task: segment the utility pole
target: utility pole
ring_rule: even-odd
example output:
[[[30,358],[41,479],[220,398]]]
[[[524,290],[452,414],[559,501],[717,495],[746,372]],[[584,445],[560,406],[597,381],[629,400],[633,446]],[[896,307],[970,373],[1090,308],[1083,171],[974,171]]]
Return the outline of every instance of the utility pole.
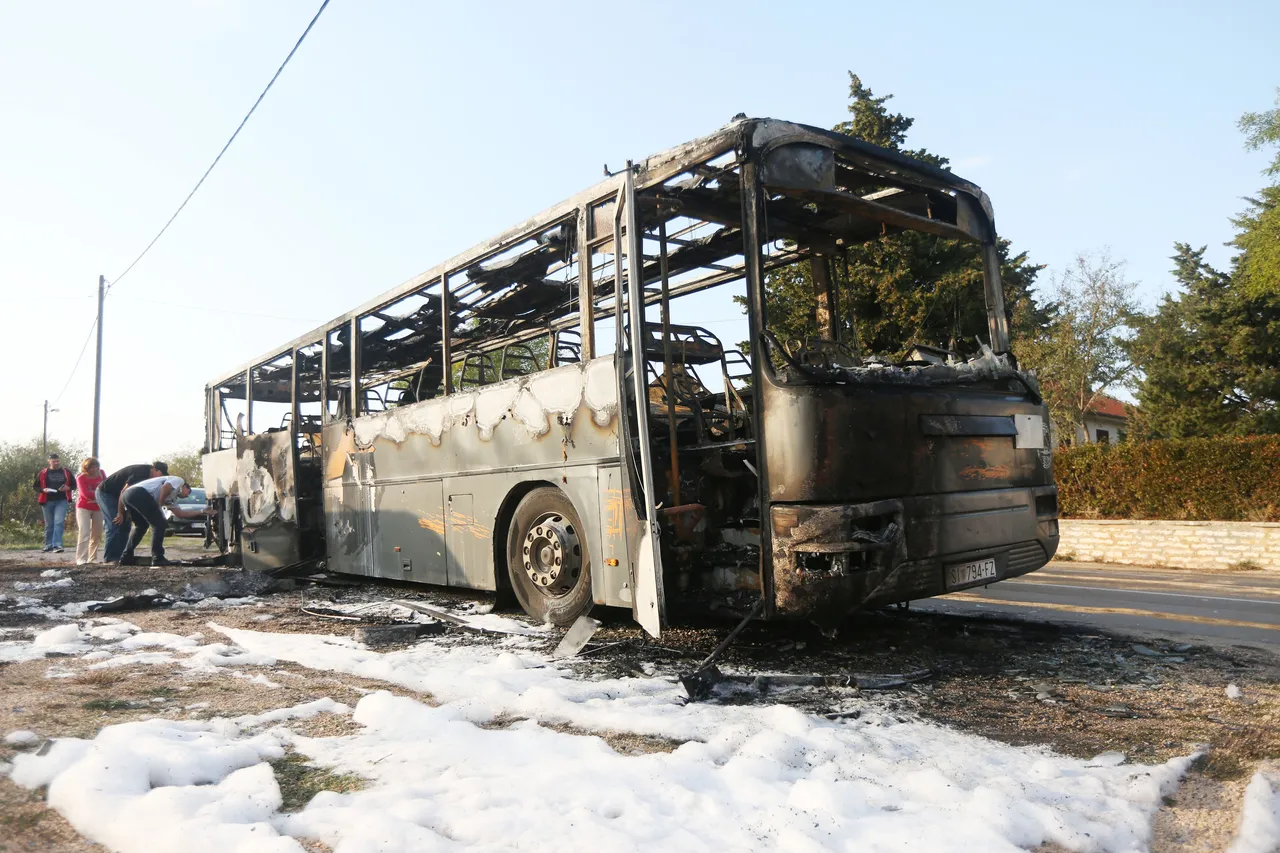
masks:
[[[91,455],[95,457],[99,456],[99,438],[102,356],[104,307],[105,283],[105,276],[100,275],[98,290],[97,332],[96,351],[95,382]]]
[[[47,458],[48,448],[48,441],[47,437],[48,429],[48,417],[50,412],[55,412],[60,411],[55,408],[50,408],[48,400],[44,400],[44,406],[42,444],[42,452]]]

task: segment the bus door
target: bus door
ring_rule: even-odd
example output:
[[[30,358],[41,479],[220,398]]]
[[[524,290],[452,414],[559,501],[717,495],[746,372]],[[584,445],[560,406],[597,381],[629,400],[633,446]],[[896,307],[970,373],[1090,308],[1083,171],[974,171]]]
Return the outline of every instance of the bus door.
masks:
[[[237,428],[235,437],[237,465],[236,470],[236,488],[240,504],[242,522],[241,543],[243,565],[247,570],[264,571],[294,564],[300,560],[298,531],[296,473],[292,429],[279,429],[256,434],[247,434]]]
[[[624,508],[630,564],[633,616],[646,632],[657,638],[665,618],[665,608],[659,527],[654,499],[655,495],[644,342],[644,262],[632,167],[628,162],[625,183],[615,203],[614,229],[616,346],[615,351],[619,389],[620,458],[623,471]],[[628,400],[631,405],[634,421],[626,410]]]

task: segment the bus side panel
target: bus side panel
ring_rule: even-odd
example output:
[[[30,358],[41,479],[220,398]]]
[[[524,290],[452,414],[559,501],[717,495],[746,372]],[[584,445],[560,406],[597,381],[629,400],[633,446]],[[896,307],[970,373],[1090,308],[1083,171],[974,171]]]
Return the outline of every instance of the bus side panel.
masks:
[[[600,560],[593,550],[592,567],[593,594],[595,603],[631,608],[634,598],[630,585],[628,568],[630,560],[627,537],[627,515],[623,495],[623,475],[619,465],[611,465],[598,468],[599,492],[598,497],[600,520]]]
[[[603,565],[599,512],[595,509],[599,500],[596,465],[575,465],[522,471],[518,473],[484,473],[447,478],[444,482],[446,512],[445,539],[448,546],[448,585],[491,591],[507,569],[502,557],[506,551],[507,530],[499,526],[502,507],[514,490],[522,490],[535,485],[552,485],[564,492],[578,512],[592,568],[593,586],[599,575],[598,566]]]
[[[449,585],[471,588],[495,589],[495,575],[491,567],[493,550],[492,527],[482,523],[475,513],[475,483],[466,481],[450,486],[445,511],[445,539],[448,550],[447,571]],[[469,491],[454,491],[462,488]]]
[[[339,423],[325,427],[325,483],[343,482],[342,503],[335,506],[336,491],[328,489],[326,499],[332,570],[358,571],[360,546],[372,549],[368,573],[381,577],[420,580],[478,589],[493,589],[505,565],[494,566],[495,543],[504,552],[507,530],[497,530],[500,510],[513,489],[535,481],[561,488],[575,504],[583,523],[593,567],[602,567],[597,470],[600,464],[618,464],[616,380],[611,356],[582,364],[572,364],[473,390],[354,418],[349,430]],[[361,514],[347,485],[357,480],[373,489],[366,533],[348,516]],[[371,460],[366,476],[353,469],[353,459],[363,456]],[[610,600],[618,599],[618,587],[606,579],[599,579]]]
[[[233,447],[204,454],[201,458],[202,481],[208,500],[237,496],[236,469],[236,452]]]
[[[432,480],[373,487],[374,503],[370,521],[376,534],[372,543],[374,574],[379,577],[437,584],[446,584],[446,524],[442,481]]]
[[[373,459],[370,453],[358,452],[344,422],[338,421],[324,425],[322,433],[322,470],[327,568],[336,572],[363,575],[372,574],[372,537],[371,524]]]

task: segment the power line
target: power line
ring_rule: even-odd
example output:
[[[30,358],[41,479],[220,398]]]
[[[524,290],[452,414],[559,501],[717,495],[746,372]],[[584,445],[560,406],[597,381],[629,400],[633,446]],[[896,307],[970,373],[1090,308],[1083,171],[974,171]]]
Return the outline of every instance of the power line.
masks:
[[[111,287],[130,272],[134,267],[150,250],[182,211],[224,155],[303,42],[329,3],[329,0],[323,0],[317,12],[271,79],[219,153],[188,195],[158,233],[126,269],[112,281]]]
[[[197,311],[286,321],[313,322],[307,318],[241,311],[210,306],[185,304],[130,296],[131,297],[123,297],[124,301],[139,304],[157,305]]]
[[[97,325],[97,317],[95,316],[78,357],[64,385],[52,402],[56,404],[69,386],[77,371],[89,343],[93,336],[94,331]]]
[[[54,300],[77,300],[94,298],[94,294],[81,295],[77,296],[59,295],[45,295],[36,293],[26,296],[0,299],[0,303],[35,302],[43,303]]]

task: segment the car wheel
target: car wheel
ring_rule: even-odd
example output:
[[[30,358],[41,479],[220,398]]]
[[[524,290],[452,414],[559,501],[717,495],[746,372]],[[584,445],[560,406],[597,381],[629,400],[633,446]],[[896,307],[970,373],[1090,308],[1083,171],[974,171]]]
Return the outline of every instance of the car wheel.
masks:
[[[535,620],[566,627],[591,609],[593,603],[587,542],[579,517],[566,495],[555,487],[543,487],[531,491],[517,505],[508,531],[507,566],[512,588],[522,608]]]

